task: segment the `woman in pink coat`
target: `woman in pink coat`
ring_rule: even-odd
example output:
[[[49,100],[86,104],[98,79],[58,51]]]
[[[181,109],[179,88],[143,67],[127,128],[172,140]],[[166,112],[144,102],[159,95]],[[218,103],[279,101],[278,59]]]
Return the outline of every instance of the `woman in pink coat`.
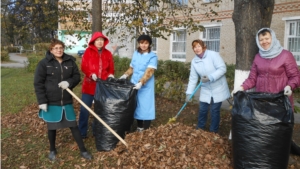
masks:
[[[233,93],[250,89],[255,87],[256,92],[278,93],[279,92],[284,91],[284,94],[288,96],[293,108],[292,90],[299,86],[299,71],[294,57],[292,53],[284,49],[276,38],[275,32],[269,28],[263,28],[258,31],[256,38],[256,42],[259,49],[259,53],[255,56],[250,72],[249,76],[237,90],[233,91]]]

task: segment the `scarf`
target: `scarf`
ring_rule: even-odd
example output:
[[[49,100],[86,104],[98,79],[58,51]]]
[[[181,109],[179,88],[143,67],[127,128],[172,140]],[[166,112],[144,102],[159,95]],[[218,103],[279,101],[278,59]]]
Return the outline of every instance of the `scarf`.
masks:
[[[259,49],[259,53],[261,57],[265,58],[269,58],[269,59],[277,57],[281,52],[282,52],[283,48],[280,44],[279,40],[276,37],[275,33],[272,29],[268,28],[263,28],[259,30],[256,35],[256,42]],[[265,29],[269,30],[271,34],[272,40],[271,44],[269,48],[269,49],[266,50],[261,47],[259,43],[258,35],[262,30],[266,30]]]

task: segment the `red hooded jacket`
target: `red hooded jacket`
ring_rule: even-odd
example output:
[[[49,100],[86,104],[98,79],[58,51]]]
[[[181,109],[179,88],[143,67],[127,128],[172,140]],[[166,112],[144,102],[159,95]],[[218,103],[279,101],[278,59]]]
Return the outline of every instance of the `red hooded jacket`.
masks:
[[[106,80],[110,74],[114,75],[114,63],[112,55],[110,51],[105,48],[106,46],[109,42],[108,38],[104,36],[101,32],[95,32],[92,37],[88,45],[89,45],[85,52],[84,53],[81,64],[81,69],[84,74],[85,74],[82,86],[82,93],[93,95],[94,95],[96,86],[96,82],[91,78],[92,74],[96,74],[99,79]],[[94,44],[94,42],[98,37],[104,38],[104,44],[100,53],[98,50]]]

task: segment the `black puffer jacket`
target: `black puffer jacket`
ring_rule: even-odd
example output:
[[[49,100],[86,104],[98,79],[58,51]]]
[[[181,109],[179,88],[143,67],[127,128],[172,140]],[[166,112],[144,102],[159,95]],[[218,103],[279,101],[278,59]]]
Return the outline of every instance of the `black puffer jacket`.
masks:
[[[61,64],[56,60],[52,54],[48,51],[45,58],[40,61],[37,66],[34,78],[34,85],[35,91],[37,98],[39,104],[60,105],[60,106],[72,103],[72,97],[67,91],[62,89],[58,87],[58,83],[62,81],[67,81],[71,90],[80,82],[80,74],[77,66],[75,62],[76,59],[72,56],[68,55],[64,53],[62,58],[64,59]]]

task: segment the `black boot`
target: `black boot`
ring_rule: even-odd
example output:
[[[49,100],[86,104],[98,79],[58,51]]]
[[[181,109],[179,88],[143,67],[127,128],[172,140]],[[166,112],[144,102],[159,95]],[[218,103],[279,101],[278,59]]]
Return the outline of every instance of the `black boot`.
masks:
[[[88,152],[86,151],[84,152],[80,152],[80,155],[84,158],[88,160],[91,160],[92,159],[92,155]]]
[[[48,154],[48,158],[52,161],[54,161],[56,158],[57,151],[55,149],[54,151],[50,151],[49,156]]]

